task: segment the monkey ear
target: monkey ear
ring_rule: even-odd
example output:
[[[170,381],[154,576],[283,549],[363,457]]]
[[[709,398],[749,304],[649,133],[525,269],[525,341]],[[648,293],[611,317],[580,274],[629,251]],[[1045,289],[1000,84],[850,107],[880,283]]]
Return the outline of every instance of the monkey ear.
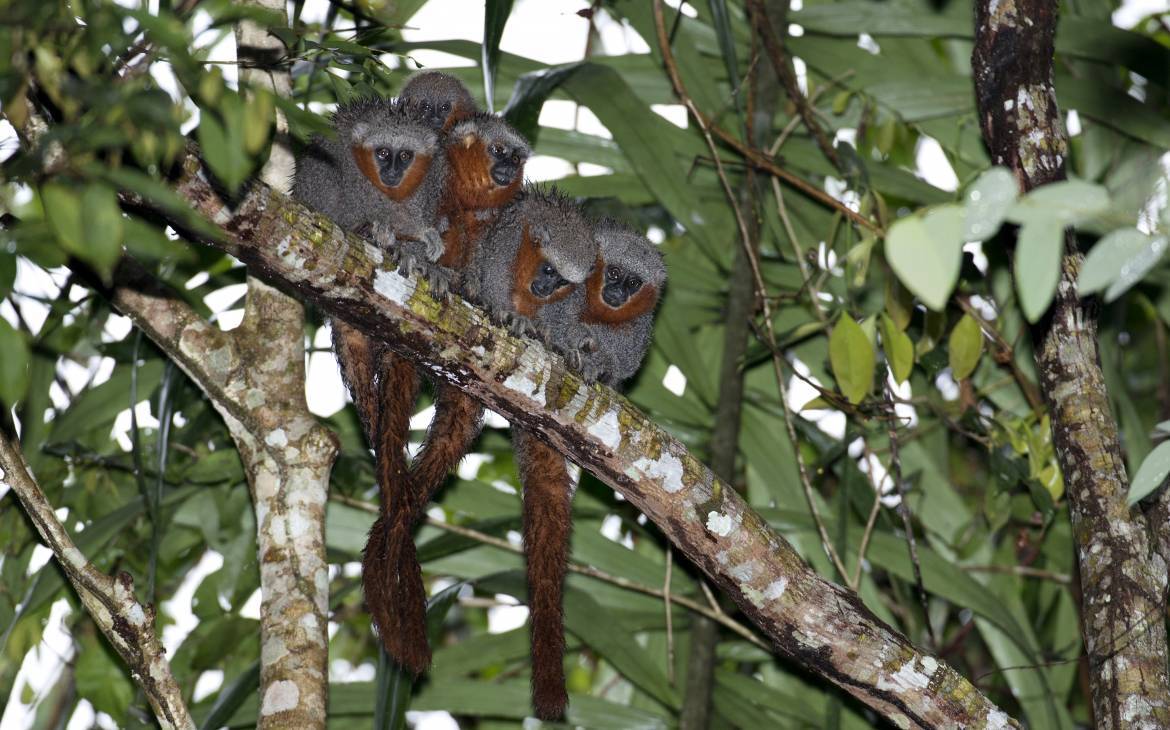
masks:
[[[351,128],[351,136],[354,141],[367,137],[370,127],[366,122],[358,122]]]

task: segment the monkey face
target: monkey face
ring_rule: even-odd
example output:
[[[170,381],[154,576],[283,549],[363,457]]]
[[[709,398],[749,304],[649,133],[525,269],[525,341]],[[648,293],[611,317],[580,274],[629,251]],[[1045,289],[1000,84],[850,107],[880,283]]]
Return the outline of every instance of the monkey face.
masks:
[[[394,188],[401,184],[407,172],[413,163],[415,158],[414,150],[403,147],[396,148],[391,146],[381,146],[374,149],[373,154],[378,177],[384,186]]]
[[[571,282],[562,277],[553,265],[546,260],[540,265],[532,279],[529,287],[531,294],[540,299],[545,299],[551,296],[563,287],[571,286]]]
[[[605,269],[603,286],[601,293],[601,300],[607,305],[615,309],[620,308],[641,289],[644,283],[640,276],[613,264],[608,264]]]
[[[521,173],[527,156],[527,150],[519,146],[511,145],[501,142],[492,142],[487,147],[487,152],[490,158],[490,175],[493,182],[500,187],[507,187],[517,180]]]
[[[437,100],[433,103],[428,99],[423,99],[418,103],[428,123],[434,129],[446,129],[453,117],[454,105],[450,99],[445,99]]]

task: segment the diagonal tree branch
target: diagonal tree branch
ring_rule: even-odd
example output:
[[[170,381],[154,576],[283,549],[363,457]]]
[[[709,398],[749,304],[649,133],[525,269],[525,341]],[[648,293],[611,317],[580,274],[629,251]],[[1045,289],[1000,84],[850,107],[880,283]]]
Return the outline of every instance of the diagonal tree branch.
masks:
[[[140,604],[135,596],[131,577],[123,571],[113,577],[101,572],[86,559],[58,520],[51,505],[31,475],[18,446],[4,433],[0,431],[0,487],[9,487],[15,492],[42,540],[51,550],[91,617],[129,668],[135,681],[139,684],[162,728],[193,729],[195,725],[182,698],[182,691],[172,673],[156,634],[154,606]]]
[[[514,338],[492,324],[484,313],[457,297],[432,298],[424,281],[399,275],[378,249],[257,183],[232,209],[215,194],[195,158],[188,158],[176,189],[205,216],[220,223],[228,237],[214,245],[239,257],[260,277],[381,338],[440,378],[466,391],[521,426],[540,432],[549,442],[625,496],[661,528],[668,539],[717,582],[783,654],[827,678],[902,727],[1013,727],[1017,724],[950,667],[921,652],[870,612],[856,595],[815,575],[788,543],[680,443],[615,392],[600,385],[587,385],[536,342]]]

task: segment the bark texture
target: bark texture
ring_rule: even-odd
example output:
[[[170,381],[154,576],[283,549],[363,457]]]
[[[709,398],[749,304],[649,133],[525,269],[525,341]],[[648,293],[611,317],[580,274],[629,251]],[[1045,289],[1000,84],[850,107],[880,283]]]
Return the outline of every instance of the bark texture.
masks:
[[[212,190],[194,157],[188,159],[177,189],[200,212],[220,224],[227,238],[214,244],[242,259],[259,276],[384,340],[438,378],[474,396],[521,427],[541,434],[548,442],[621,493],[660,527],[665,535],[731,597],[781,653],[834,682],[900,727],[1014,728],[1017,724],[953,669],[921,651],[871,613],[854,594],[821,578],[725,483],[689,453],[683,445],[612,390],[600,385],[586,385],[537,342],[512,337],[478,309],[456,297],[432,298],[424,281],[402,276],[377,248],[257,183],[232,211]]]
[[[1076,281],[1082,259],[1071,231],[1067,234],[1059,289],[1047,317],[1032,329],[1041,389],[1051,416],[1055,449],[1063,473],[1075,537],[1082,592],[1082,628],[1089,660],[1092,703],[1097,728],[1170,728],[1170,683],[1167,676],[1166,603],[1166,564],[1155,548],[1145,516],[1125,503],[1129,484],[1097,350],[1097,313],[1094,305],[1077,298]],[[976,44],[972,61],[982,134],[995,163],[1012,169],[1023,191],[1064,179],[1067,139],[1058,109],[1052,78],[1057,5],[1050,0],[981,0],[976,3]]]
[[[94,567],[79,550],[57,518],[54,509],[32,477],[16,442],[0,431],[0,488],[12,488],[45,545],[49,547],[90,616],[125,663],[149,702],[161,729],[191,729],[195,727],[156,633],[154,606],[140,604],[135,596],[132,578],[123,571],[112,577]]]

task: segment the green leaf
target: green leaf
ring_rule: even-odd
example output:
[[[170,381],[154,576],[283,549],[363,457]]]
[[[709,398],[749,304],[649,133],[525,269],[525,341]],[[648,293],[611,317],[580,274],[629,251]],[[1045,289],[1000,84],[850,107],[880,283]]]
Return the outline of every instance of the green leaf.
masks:
[[[880,320],[882,346],[887,360],[896,382],[900,384],[906,381],[910,374],[914,363],[914,348],[911,340],[886,313],[882,313]]]
[[[1127,498],[1128,504],[1132,505],[1149,495],[1163,485],[1170,473],[1170,441],[1164,441],[1152,450],[1142,463],[1131,482]]]
[[[875,367],[875,356],[873,346],[861,326],[846,313],[841,316],[830,335],[829,344],[830,360],[835,377],[842,392],[851,403],[859,403],[869,392],[872,387]]]
[[[73,187],[62,183],[50,182],[42,186],[41,197],[45,215],[53,232],[61,246],[72,254],[80,256],[84,246],[84,236],[81,197]]]
[[[1131,228],[1116,230],[1101,239],[1085,258],[1078,279],[1078,293],[1083,296],[1107,289],[1105,300],[1110,303],[1143,278],[1158,262],[1166,251],[1167,241],[1166,237],[1152,237]]]
[[[70,442],[96,429],[110,428],[118,414],[129,407],[131,371],[129,364],[116,367],[109,380],[102,384],[84,391],[74,399],[65,413],[53,421],[52,438],[53,442]],[[138,394],[140,399],[146,399],[162,379],[163,365],[162,360],[148,360],[138,370]]]
[[[1056,291],[1060,276],[1064,233],[1064,227],[1061,222],[1051,219],[1038,219],[1025,223],[1020,230],[1014,264],[1014,276],[1022,310],[1028,321],[1034,323],[1045,313]]]
[[[1018,196],[1018,185],[1010,171],[1002,167],[994,167],[981,174],[964,196],[965,210],[964,232],[962,236],[965,241],[985,240],[991,237],[998,229]]]
[[[237,191],[247,176],[248,172],[247,158],[241,145],[236,144],[235,135],[218,120],[214,114],[205,112],[202,116],[198,130],[201,154],[214,174],[230,193]]]
[[[249,155],[256,155],[262,150],[269,137],[274,119],[274,101],[271,93],[263,89],[258,89],[246,103],[243,119],[243,133],[244,147]]]
[[[0,317],[0,381],[0,400],[6,408],[13,407],[27,392],[30,375],[29,371],[30,353],[28,345],[23,334],[14,328],[4,319]]]
[[[481,53],[481,63],[485,90],[486,104],[489,111],[494,111],[494,90],[500,56],[499,44],[507,21],[512,9],[513,0],[487,0],[485,8],[484,25],[484,37]]]
[[[725,0],[707,0],[710,10],[726,72],[728,81],[734,90],[744,93],[740,86],[735,42]],[[734,101],[737,108],[741,105],[741,96],[737,93],[734,97]]]
[[[94,183],[87,186],[82,193],[82,218],[84,250],[77,253],[80,257],[94,266],[107,279],[122,254],[122,245],[125,228],[116,192],[104,184]]]
[[[1022,197],[1009,209],[1008,219],[1022,225],[1032,222],[1054,220],[1067,226],[1074,225],[1106,212],[1111,204],[1108,192],[1103,186],[1078,180],[1069,180],[1040,186]]]
[[[984,345],[983,333],[979,324],[970,314],[965,314],[953,329],[948,343],[949,361],[953,377],[957,380],[962,380],[970,376],[974,371],[982,354]]]
[[[512,96],[502,114],[509,123],[535,146],[540,130],[538,119],[544,103],[552,92],[580,67],[579,62],[523,74],[517,81]]]
[[[886,258],[902,283],[930,308],[939,311],[943,310],[957,282],[962,260],[962,245],[963,209],[956,205],[944,205],[933,209],[923,219],[916,216],[900,219],[892,225],[888,233],[885,246]]]
[[[78,695],[92,703],[95,711],[111,714],[119,725],[124,725],[126,712],[134,696],[135,687],[128,677],[125,669],[105,643],[95,632],[79,636],[80,642],[73,667],[73,673]]]

